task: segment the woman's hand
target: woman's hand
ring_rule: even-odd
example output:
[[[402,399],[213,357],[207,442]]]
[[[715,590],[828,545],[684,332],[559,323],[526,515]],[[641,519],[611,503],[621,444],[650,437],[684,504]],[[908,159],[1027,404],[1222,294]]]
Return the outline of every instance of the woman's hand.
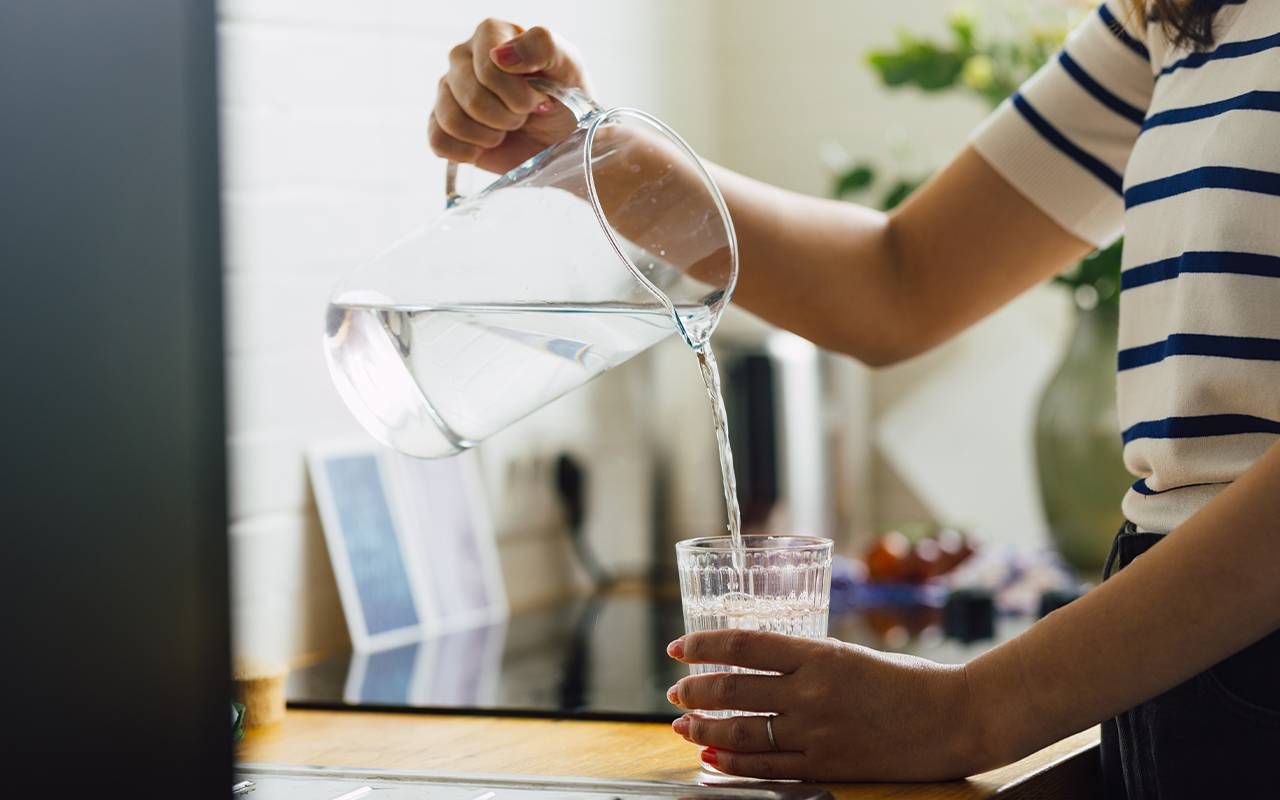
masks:
[[[701,759],[725,773],[770,779],[793,778],[830,781],[957,779],[996,765],[986,753],[984,732],[969,696],[964,666],[945,666],[915,657],[888,654],[831,639],[812,640],[755,631],[725,630],[689,634],[669,644],[667,654],[685,663],[727,664],[779,673],[771,675],[717,673],[683,678],[668,691],[668,700],[683,709],[771,712],[776,751],[769,740],[765,716],[709,717],[691,712],[673,722],[673,729],[690,741],[706,747]]]
[[[590,92],[577,52],[541,26],[526,30],[512,23],[488,18],[477,27],[471,38],[450,50],[448,71],[439,81],[437,98],[429,125],[429,141],[434,154],[455,162],[469,162],[489,171],[502,173],[563,138],[576,127],[572,115],[557,102],[530,87],[525,77],[536,75]]]

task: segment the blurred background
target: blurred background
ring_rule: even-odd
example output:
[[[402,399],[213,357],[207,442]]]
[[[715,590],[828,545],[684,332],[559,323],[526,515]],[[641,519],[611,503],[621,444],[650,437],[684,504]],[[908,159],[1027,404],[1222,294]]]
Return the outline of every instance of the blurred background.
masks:
[[[1059,35],[1078,6],[978,1],[961,10],[932,0],[868,4],[837,0],[590,3],[571,0],[436,2],[417,0],[221,0],[219,19],[233,606],[236,651],[295,661],[346,646],[347,634],[306,473],[305,452],[320,441],[365,437],[331,386],[320,344],[326,298],[340,276],[442,210],[444,166],[426,146],[427,119],[449,50],[487,16],[546,26],[581,49],[601,104],[643,108],[670,124],[707,160],[796,191],[882,204],[898,178],[911,183],[945,162],[999,98],[1000,62],[934,53],[925,60],[942,70],[938,91],[884,85],[893,63],[871,67],[869,51],[912,52],[901,30],[925,40],[954,43],[976,24],[984,36],[1027,42]],[[1089,297],[1048,285],[1037,289],[951,343],[909,363],[873,372],[734,311],[712,340],[725,368],[731,411],[739,398],[739,459],[754,459],[742,487],[749,521],[758,529],[831,536],[841,554],[860,554],[876,536],[898,527],[952,525],[985,545],[1043,549],[1050,541],[1034,442],[1042,394],[1066,353]],[[485,496],[495,523],[508,600],[513,610],[543,606],[586,585],[572,553],[555,481],[557,459],[568,454],[586,476],[584,536],[600,560],[615,573],[644,575],[668,562],[674,540],[722,531],[725,517],[710,416],[694,360],[681,341],[671,339],[479,446]],[[1121,485],[1105,501],[1118,509]]]

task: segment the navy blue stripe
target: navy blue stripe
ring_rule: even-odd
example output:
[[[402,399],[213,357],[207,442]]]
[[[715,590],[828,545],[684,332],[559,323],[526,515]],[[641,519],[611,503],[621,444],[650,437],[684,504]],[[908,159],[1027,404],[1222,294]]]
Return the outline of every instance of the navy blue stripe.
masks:
[[[1118,354],[1118,370],[1123,371],[1156,363],[1173,356],[1207,356],[1247,360],[1280,361],[1280,340],[1266,338],[1177,333],[1169,335],[1165,340],[1141,346],[1120,350]]]
[[[1280,422],[1245,414],[1219,414],[1199,416],[1175,417],[1139,422],[1122,432],[1122,439],[1125,444],[1135,440],[1148,438],[1156,439],[1191,438],[1257,433],[1267,433],[1280,435]]]
[[[1140,42],[1129,34],[1109,10],[1105,4],[1099,7],[1099,15],[1106,26],[1116,38],[1132,51],[1146,61],[1150,61],[1150,55],[1148,49]]]
[[[1075,79],[1078,84],[1097,100],[1115,113],[1136,124],[1142,125],[1145,115],[1144,111],[1124,101],[1106,89],[1091,76],[1073,59],[1063,49],[1058,56],[1059,62],[1066,72]]]
[[[1144,131],[1156,127],[1190,122],[1208,118],[1237,110],[1249,110],[1280,111],[1280,91],[1266,91],[1258,90],[1248,92],[1231,98],[1202,105],[1171,109],[1151,115],[1142,126]]]
[[[1123,181],[1121,176],[1101,161],[1070,141],[1038,113],[1019,92],[1015,92],[1011,99],[1014,106],[1034,129],[1051,144],[1101,181],[1119,195],[1123,190]]]
[[[1130,268],[1121,274],[1121,291],[1166,280],[1173,279],[1184,273],[1236,274],[1280,278],[1280,256],[1226,251],[1189,251],[1178,256]]]
[[[1230,483],[1230,481],[1213,482],[1204,482],[1171,487],[1166,489],[1158,490],[1151,489],[1147,484],[1145,479],[1140,479],[1132,485],[1132,489],[1137,493],[1148,496],[1158,495],[1179,490],[1207,486],[1225,485]]]
[[[1132,186],[1124,193],[1126,208],[1131,208],[1147,203],[1196,190],[1210,188],[1232,189],[1271,195],[1280,195],[1280,174],[1271,172],[1238,167],[1206,166]]]
[[[1201,51],[1193,53],[1161,69],[1159,76],[1166,75],[1179,69],[1193,69],[1198,68],[1211,61],[1225,59],[1244,57],[1275,48],[1280,47],[1280,32],[1262,38],[1224,44],[1211,51]]]

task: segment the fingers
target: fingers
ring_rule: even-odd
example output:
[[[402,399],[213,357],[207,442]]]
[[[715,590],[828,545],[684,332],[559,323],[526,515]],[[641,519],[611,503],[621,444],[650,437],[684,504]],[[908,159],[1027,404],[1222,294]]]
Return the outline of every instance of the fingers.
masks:
[[[442,81],[429,127],[430,146],[437,155],[454,161],[475,163],[487,169],[504,172],[557,140],[574,128],[573,117],[555,102],[529,85],[527,76],[534,74],[588,90],[575,52],[544,28],[524,29],[515,24],[490,18],[480,24],[469,40],[454,47],[449,54],[449,68]]]
[[[724,664],[787,674],[793,672],[812,658],[815,645],[813,641],[776,633],[731,629],[687,634],[668,645],[667,654],[685,663]]]
[[[518,114],[527,115],[538,110],[540,105],[548,102],[548,98],[531,87],[525,77],[505,72],[493,61],[488,50],[477,47],[472,49],[473,70],[479,82],[496,96],[510,110]]]
[[[781,715],[770,717],[755,715],[748,715],[725,718],[714,718],[699,714],[686,714],[673,722],[673,730],[689,741],[703,746],[743,753],[756,752],[774,752],[775,748],[769,739],[767,729],[770,718],[778,746],[776,750],[791,750],[799,752],[800,732],[791,729],[787,718]]]
[[[481,124],[494,129],[506,131],[515,130],[523,126],[527,118],[527,112],[517,112],[512,110],[492,91],[481,83],[476,73],[470,43],[457,45],[450,53],[450,67],[445,79],[453,97],[468,117]]]
[[[446,133],[440,126],[434,112],[429,122],[428,137],[432,151],[439,157],[458,163],[475,163],[482,151],[479,147],[461,141]]]
[[[721,750],[717,748],[707,748],[701,755],[701,760],[724,773],[770,780],[806,777],[808,771],[806,756],[800,753],[791,752],[769,753],[743,753]]]
[[[668,690],[667,699],[673,704],[684,709],[759,711],[780,711],[779,700],[785,688],[784,679],[778,676],[729,673],[713,673],[684,677]]]
[[[556,80],[566,80],[576,71],[563,48],[559,46],[553,34],[544,27],[537,26],[521,33],[493,48],[489,53],[490,60],[502,71],[517,75],[539,73]]]
[[[454,97],[447,83],[441,80],[433,116],[442,130],[454,139],[486,149],[497,147],[507,137],[507,132],[483,125],[468,116]]]
[[[540,104],[547,102],[546,97],[530,87],[525,79],[516,74],[507,74],[490,55],[501,46],[524,33],[524,29],[511,23],[495,19],[487,19],[478,26],[472,39],[470,51],[473,71],[478,81],[500,99],[508,109],[516,113],[526,115],[534,112]]]

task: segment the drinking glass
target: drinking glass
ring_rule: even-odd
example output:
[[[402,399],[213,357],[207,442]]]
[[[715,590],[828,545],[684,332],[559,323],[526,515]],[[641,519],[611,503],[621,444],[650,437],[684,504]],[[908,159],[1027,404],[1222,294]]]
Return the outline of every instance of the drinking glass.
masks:
[[[736,552],[728,535],[684,540],[676,546],[686,632],[726,629],[758,630],[816,639],[827,637],[832,557],[832,540],[818,537],[785,535],[743,535],[743,550]],[[693,664],[689,671],[694,675],[716,672],[757,673],[762,671],[730,665]],[[720,710],[700,712],[712,716],[732,716],[744,712]]]

